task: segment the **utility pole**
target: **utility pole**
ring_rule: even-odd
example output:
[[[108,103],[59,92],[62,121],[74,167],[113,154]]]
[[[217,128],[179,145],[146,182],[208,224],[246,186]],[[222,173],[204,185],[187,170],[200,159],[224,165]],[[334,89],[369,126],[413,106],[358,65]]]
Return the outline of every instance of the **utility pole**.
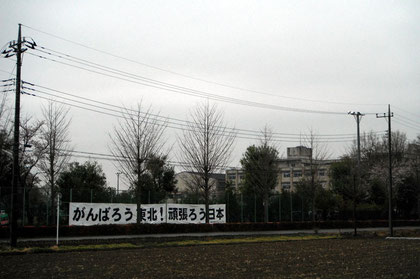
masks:
[[[361,118],[365,115],[359,112],[349,111],[348,113],[349,115],[353,115],[356,120],[357,126],[357,163],[356,178],[357,176],[356,182],[353,182],[353,209],[354,229],[354,236],[358,235],[357,234],[356,213],[356,183],[358,188],[360,185],[360,164],[361,160],[360,139],[360,124]]]
[[[389,212],[388,213],[389,230],[389,234],[392,238],[393,234],[392,212],[393,208],[392,203],[392,155],[391,134],[391,117],[393,117],[393,113],[392,113],[390,108],[390,104],[388,104],[388,113],[384,113],[383,115],[376,114],[377,119],[378,118],[388,118],[388,149],[389,171],[389,186],[388,190],[389,194],[388,201]]]
[[[17,224],[18,208],[15,204],[22,190],[19,187],[20,181],[19,158],[19,139],[20,117],[20,106],[21,84],[21,69],[22,63],[21,59],[22,53],[26,51],[28,48],[35,49],[36,44],[33,40],[29,41],[21,36],[21,24],[19,24],[17,41],[11,41],[6,49],[3,50],[1,54],[6,58],[16,55],[16,83],[15,106],[14,131],[13,150],[13,161],[11,198],[10,213],[10,247],[17,247]]]
[[[118,172],[116,173],[117,177],[117,196],[119,193],[119,177],[121,173],[122,172]]]
[[[118,195],[119,197],[119,178],[120,174],[123,174],[120,172],[118,172],[116,173],[117,177],[117,191],[116,198],[116,202],[119,202]]]
[[[19,24],[16,57],[17,57],[16,72],[16,84],[15,109],[14,132],[13,155],[13,169],[12,184],[11,207],[11,215],[10,238],[10,243],[11,247],[17,247],[17,207],[14,203],[17,198],[20,176],[18,156],[19,148],[19,137],[20,115],[20,100],[21,78],[21,55],[22,51],[21,42],[21,24]]]

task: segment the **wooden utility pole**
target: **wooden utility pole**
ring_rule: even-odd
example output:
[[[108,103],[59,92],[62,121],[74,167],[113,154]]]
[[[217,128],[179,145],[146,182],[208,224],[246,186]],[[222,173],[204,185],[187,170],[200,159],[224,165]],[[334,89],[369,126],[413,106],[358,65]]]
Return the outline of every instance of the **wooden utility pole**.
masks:
[[[389,206],[388,214],[389,230],[389,234],[392,238],[393,234],[392,212],[393,211],[392,200],[392,159],[391,130],[391,117],[393,117],[393,114],[390,109],[390,105],[388,103],[388,114],[385,113],[382,115],[375,114],[377,118],[388,118],[388,149],[389,171],[389,186],[388,191],[389,195],[388,200],[388,208]]]

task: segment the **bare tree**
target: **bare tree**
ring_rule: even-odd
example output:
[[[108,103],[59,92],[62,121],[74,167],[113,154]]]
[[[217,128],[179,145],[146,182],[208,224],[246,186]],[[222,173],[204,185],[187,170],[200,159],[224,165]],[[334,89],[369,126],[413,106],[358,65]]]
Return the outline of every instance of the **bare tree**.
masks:
[[[5,186],[9,186],[11,180],[7,175],[12,169],[12,152],[13,140],[12,136],[13,132],[13,127],[11,124],[10,117],[11,111],[7,103],[7,94],[3,93],[0,98],[0,183]]]
[[[7,94],[2,94],[2,96],[0,98],[0,130],[11,130],[10,124],[11,124],[10,118],[11,114],[11,111],[9,107],[8,108],[7,100],[8,102]]]
[[[305,171],[303,179],[298,184],[298,191],[304,194],[310,201],[312,209],[312,221],[315,222],[316,212],[316,203],[317,195],[321,187],[322,187],[319,176],[319,169],[325,159],[326,160],[329,156],[327,147],[325,144],[321,143],[319,138],[314,131],[310,129],[308,134],[305,138],[305,146],[310,149],[309,164],[309,174]]]
[[[6,144],[8,140],[12,138],[13,130],[13,128],[11,120],[11,115],[12,111],[8,105],[8,95],[6,94],[2,94],[0,98],[0,152],[2,152],[7,149]]]
[[[32,121],[31,117],[25,117],[20,123],[20,137],[23,143],[19,153],[19,162],[21,174],[21,183],[24,187],[28,187],[30,188],[35,184],[33,183],[36,179],[38,173],[33,173],[33,171],[43,157],[47,147],[41,140],[42,134],[41,135],[42,126],[44,125],[44,121]]]
[[[46,147],[41,140],[41,129],[43,125],[43,121],[32,121],[31,117],[25,117],[20,123],[20,137],[22,141],[22,145],[19,151],[19,155],[20,185],[24,188],[23,195],[30,192],[37,182],[39,182],[38,173],[33,171],[43,156],[45,151]],[[22,198],[25,199],[25,196]]]
[[[28,220],[32,220],[33,215],[29,208],[29,202],[25,202],[29,197],[31,192],[37,192],[36,186],[40,182],[39,173],[39,169],[36,168],[39,162],[43,157],[47,147],[42,140],[42,135],[41,131],[44,124],[43,121],[32,120],[32,117],[25,117],[20,123],[20,137],[22,141],[22,145],[19,151],[19,156],[20,184],[23,189],[22,198],[24,214],[22,215],[23,221]]]
[[[202,190],[204,196],[206,212],[206,223],[209,223],[209,197],[214,184],[210,183],[211,176],[219,169],[225,167],[229,160],[232,152],[232,147],[235,140],[236,134],[235,130],[227,128],[224,123],[223,117],[223,113],[218,109],[216,105],[210,105],[207,101],[197,106],[190,114],[191,119],[183,133],[182,137],[178,140],[181,151],[179,156],[184,165],[185,170],[191,173],[196,182],[196,186]]]
[[[51,207],[53,208],[55,203],[56,195],[58,191],[56,183],[59,175],[65,168],[71,155],[69,128],[71,120],[67,118],[69,110],[62,105],[58,105],[50,101],[46,107],[43,107],[43,117],[44,124],[41,129],[42,136],[40,136],[45,147],[45,153],[39,163],[39,168],[44,178],[50,197]],[[53,224],[55,219],[54,216],[55,212],[53,209],[51,216]]]
[[[137,223],[141,223],[141,191],[143,187],[142,175],[147,171],[146,164],[147,160],[156,155],[161,155],[164,145],[163,138],[163,134],[167,125],[166,120],[160,119],[158,115],[152,115],[151,106],[147,109],[143,109],[142,104],[138,103],[136,110],[127,108],[123,109],[121,113],[123,117],[119,122],[117,127],[114,127],[114,132],[110,136],[111,142],[110,151],[117,160],[117,166],[120,172],[124,173],[127,180],[136,193],[137,215]]]

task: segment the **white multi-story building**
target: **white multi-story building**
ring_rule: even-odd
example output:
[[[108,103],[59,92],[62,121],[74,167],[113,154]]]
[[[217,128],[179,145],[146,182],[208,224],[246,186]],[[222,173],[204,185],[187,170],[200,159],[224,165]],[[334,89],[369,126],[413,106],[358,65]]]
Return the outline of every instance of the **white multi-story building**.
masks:
[[[278,178],[278,182],[275,188],[275,192],[282,192],[283,190],[290,191],[296,191],[296,184],[305,178],[309,178],[311,174],[311,157],[312,149],[302,146],[298,146],[296,147],[291,147],[287,148],[287,158],[278,160],[278,169],[279,173]],[[316,160],[312,159],[312,168],[315,172],[315,178],[324,188],[328,188],[330,183],[329,174],[330,165],[336,160]],[[242,169],[228,169],[226,172],[226,182],[235,186],[236,190],[240,188],[244,181],[244,174]]]

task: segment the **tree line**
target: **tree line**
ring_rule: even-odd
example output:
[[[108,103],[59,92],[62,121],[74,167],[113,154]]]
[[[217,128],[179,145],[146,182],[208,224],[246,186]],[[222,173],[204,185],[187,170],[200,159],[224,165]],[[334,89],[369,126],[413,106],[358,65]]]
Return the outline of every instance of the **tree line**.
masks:
[[[21,209],[24,198],[32,197],[32,204],[41,204],[54,209],[58,193],[66,200],[91,201],[93,192],[99,200],[126,199],[134,200],[139,211],[142,203],[163,201],[170,193],[176,192],[175,170],[168,160],[173,146],[168,146],[165,135],[168,119],[153,112],[152,108],[139,103],[136,107],[123,109],[118,123],[109,134],[109,150],[114,157],[116,167],[130,187],[126,193],[116,193],[114,188],[108,187],[102,168],[97,162],[70,162],[72,150],[71,143],[69,109],[50,101],[43,109],[41,119],[37,120],[30,117],[23,118],[20,124],[21,147],[19,153],[20,187],[26,189],[17,200]],[[386,166],[386,139],[370,132],[362,137],[362,170],[356,187],[355,148],[351,148],[340,161],[331,165],[330,171],[331,185],[323,188],[317,174],[322,163],[328,156],[327,147],[319,144],[316,134],[311,130],[305,144],[311,151],[308,164],[309,173],[297,184],[293,192],[309,205],[306,212],[314,222],[318,215],[330,216],[340,214],[344,216],[349,211],[350,205],[375,212],[375,218],[382,217],[386,210],[387,193],[386,188],[387,171]],[[236,137],[235,129],[227,128],[222,112],[214,105],[205,102],[196,106],[190,113],[187,121],[177,139],[180,153],[176,154],[183,169],[192,174],[192,187],[205,203],[207,212],[216,186],[211,181],[212,175],[224,171],[230,160]],[[279,148],[272,139],[270,130],[266,127],[262,132],[260,142],[248,147],[240,160],[244,176],[244,182],[238,190],[227,185],[226,192],[235,197],[240,193],[255,197],[254,206],[257,202],[263,206],[263,221],[268,222],[279,174]],[[419,169],[420,137],[409,143],[404,133],[394,132],[392,149],[395,178],[395,214],[408,218],[420,213]],[[9,110],[3,98],[0,109],[0,166],[1,208],[8,208],[12,173],[12,128]],[[35,217],[37,211],[27,208],[28,219]],[[55,222],[54,210],[51,210],[50,223]]]
[[[146,108],[140,103],[134,108],[126,108],[121,111],[121,119],[110,134],[110,152],[113,154],[116,168],[129,185],[129,191],[117,193],[107,185],[105,176],[100,165],[96,162],[88,161],[84,163],[70,162],[72,151],[69,130],[71,121],[68,116],[70,110],[51,101],[42,110],[42,117],[39,121],[28,117],[20,122],[20,136],[21,140],[19,154],[19,168],[20,176],[16,206],[20,212],[17,216],[22,216],[22,204],[38,204],[37,210],[43,207],[50,207],[51,216],[44,216],[50,224],[54,223],[57,197],[61,193],[63,200],[92,201],[92,195],[101,200],[134,200],[139,211],[142,203],[153,201],[158,202],[164,200],[168,193],[176,192],[175,169],[168,162],[169,150],[165,143],[164,133],[167,127],[167,120],[154,113],[150,107]],[[190,113],[191,120],[189,127],[177,138],[181,151],[179,155],[185,162],[184,167],[199,174],[196,183],[197,190],[203,194],[207,211],[208,211],[213,184],[209,183],[211,174],[228,162],[235,136],[232,132],[226,136],[224,129],[223,116],[217,108],[207,103],[203,103]],[[3,98],[0,109],[1,124],[0,137],[0,209],[10,209],[12,166],[12,139],[11,109],[7,107],[6,98]],[[36,211],[26,207],[27,219],[33,219],[37,215]],[[32,202],[23,202],[30,196]]]
[[[292,215],[289,220],[293,220],[293,209],[292,201],[297,199],[296,203],[302,204],[298,210],[301,215],[298,219],[315,221],[319,219],[386,219],[388,212],[388,185],[389,181],[388,154],[388,135],[380,136],[372,132],[363,134],[361,138],[361,162],[360,169],[357,168],[357,152],[356,143],[339,159],[329,164],[329,184],[323,185],[318,174],[320,169],[324,168],[328,154],[326,146],[322,146],[316,139],[316,135],[311,131],[303,144],[311,150],[310,155],[304,163],[304,175],[298,182],[294,182],[294,188],[282,188],[280,193],[274,191],[279,184],[279,177],[282,173],[277,147],[264,136],[259,144],[248,147],[241,160],[242,169],[244,178],[240,188],[235,191],[230,190],[231,202],[236,202],[236,212],[238,212],[238,194],[242,195],[242,206],[248,215],[244,219],[252,222],[253,218],[263,221],[276,221],[282,218],[278,214],[280,203],[288,203],[289,211]],[[392,133],[392,148],[393,196],[393,215],[398,218],[420,218],[420,136],[410,142],[404,133],[397,131]],[[255,218],[252,213],[263,217]],[[253,208],[257,202],[258,209]],[[237,213],[235,220],[239,220]]]

